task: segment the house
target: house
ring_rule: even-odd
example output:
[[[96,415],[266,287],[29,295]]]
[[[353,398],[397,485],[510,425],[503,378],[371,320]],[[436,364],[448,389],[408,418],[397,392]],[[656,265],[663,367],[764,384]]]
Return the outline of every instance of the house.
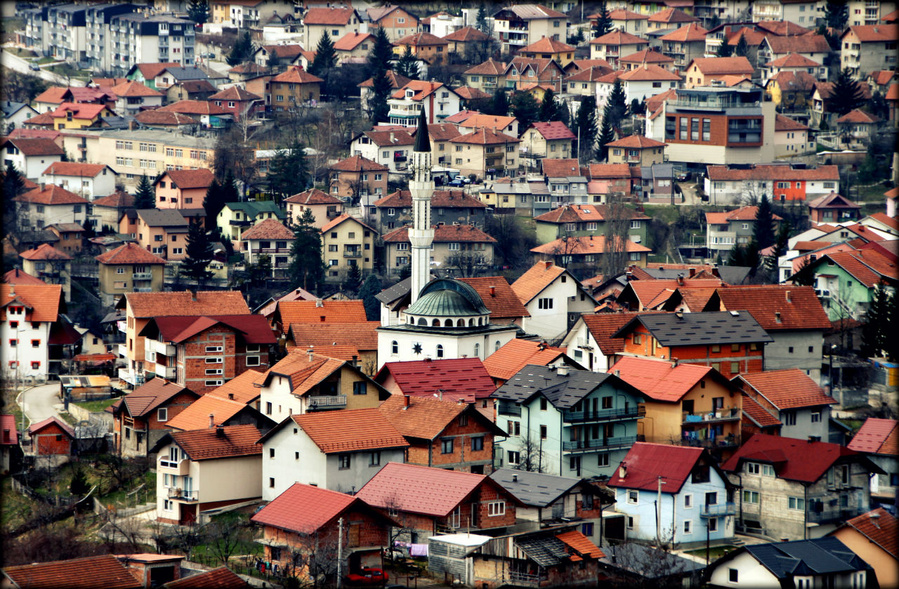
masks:
[[[115,111],[119,116],[130,115],[134,115],[143,110],[156,108],[163,106],[163,101],[165,97],[163,93],[148,87],[139,81],[126,81],[109,89],[117,98],[114,105]]]
[[[183,100],[196,101],[209,101],[212,95],[217,94],[217,88],[208,79],[187,79],[189,80],[178,81],[165,89],[165,101],[168,103],[175,103]],[[235,121],[239,117],[235,117]]]
[[[434,226],[435,236],[433,240],[432,261],[436,266],[444,268],[450,274],[470,275],[494,267],[494,248],[496,240],[481,230],[471,225],[440,225]],[[386,267],[390,273],[400,274],[403,266],[410,264],[411,242],[409,236],[410,226],[403,226],[383,236],[386,259]]]
[[[394,43],[411,33],[419,30],[419,19],[414,15],[401,7],[394,5],[387,4],[381,7],[371,8],[367,9],[367,15],[371,22],[369,29],[383,28],[389,40]]]
[[[488,399],[495,389],[493,382],[486,371],[481,360],[477,358],[445,358],[439,356],[435,359],[392,362],[386,362],[378,371],[374,379],[394,396],[436,396],[441,399],[445,396],[449,400],[458,401],[463,400],[467,403],[473,403],[486,415],[492,419],[492,413]],[[456,457],[451,457],[450,462],[456,461]]]
[[[769,78],[765,86],[766,94],[770,96],[772,101],[781,112],[789,114],[791,118],[801,118],[806,121],[810,119],[809,112],[813,105],[813,96],[815,92],[817,82],[814,76],[803,71],[783,71]]]
[[[879,474],[882,470],[863,455],[836,444],[768,435],[759,433],[749,438],[721,467],[741,490],[737,499],[741,530],[754,530],[776,538],[800,539],[822,537],[843,522],[870,510],[870,492],[868,484],[871,473]]]
[[[431,146],[431,152],[437,154],[436,164],[443,166],[448,164],[452,158],[450,141],[462,134],[457,126],[448,122],[429,124],[427,129]],[[456,88],[455,90],[458,95],[464,98],[462,88]],[[443,120],[449,120],[454,117],[448,117]],[[413,131],[413,136],[418,130]],[[478,91],[472,90],[473,94]]]
[[[196,393],[182,386],[157,377],[140,386],[114,403],[107,411],[112,414],[113,426],[114,446],[118,454],[131,457],[149,456],[151,450],[170,430],[167,423],[169,419],[176,416],[200,396]]]
[[[356,86],[360,88],[360,105],[363,112],[370,112],[370,100],[373,95],[373,86],[374,88],[373,78],[369,78]],[[394,72],[393,70],[387,70],[387,76],[391,89],[395,90],[404,86],[411,80]]]
[[[89,201],[68,190],[55,185],[42,185],[12,199],[17,203],[16,214],[19,227],[24,230],[39,230],[50,225],[76,223],[82,225],[86,224]]]
[[[280,423],[287,417],[316,411],[354,409],[376,407],[389,394],[350,362],[331,358],[297,349],[291,352],[268,370],[261,383],[260,406],[262,413]]]
[[[129,208],[134,208],[134,196],[124,191],[116,191],[109,195],[98,198],[91,203],[92,214],[88,217],[95,220],[95,227],[101,230],[105,228],[114,229],[118,229],[118,222],[125,210]]]
[[[519,151],[518,146],[521,140],[501,132],[497,132],[487,128],[480,128],[450,140],[453,150],[450,166],[459,170],[464,177],[473,174],[480,178],[497,175],[513,175],[517,172],[519,165]]]
[[[493,24],[494,36],[498,37],[501,46],[501,50],[505,53],[513,53],[523,47],[534,43],[544,37],[551,38],[557,41],[565,41],[568,24],[568,18],[565,13],[551,9],[539,4],[519,4],[505,7],[493,14]]]
[[[332,173],[330,181],[330,193],[334,196],[367,207],[371,207],[373,198],[378,199],[387,193],[388,183],[388,167],[357,155],[339,161],[331,166],[328,170]]]
[[[695,22],[688,23],[660,37],[662,54],[672,59],[674,67],[679,70],[684,70],[695,58],[704,56],[706,44],[706,35],[710,32]]]
[[[214,179],[213,172],[205,167],[193,170],[165,170],[153,183],[156,199],[156,209],[203,209],[206,194]]]
[[[320,325],[324,327],[331,324],[359,324],[367,322],[366,312],[361,300],[324,300],[313,296],[309,298],[295,298],[284,300],[279,300],[275,309],[268,317],[272,324],[280,333],[285,334],[289,331],[291,325],[299,323]]]
[[[412,149],[415,139],[409,131],[398,126],[391,126],[388,131],[375,126],[372,130],[361,133],[354,138],[351,143],[351,155],[360,155],[369,160],[388,166],[390,172],[394,173],[407,170]]]
[[[81,129],[85,127],[95,126],[104,118],[114,116],[114,113],[104,104],[93,104],[64,102],[48,114],[52,122],[52,128],[57,130],[66,129]]]
[[[264,98],[246,90],[238,86],[232,86],[228,88],[210,95],[206,99],[221,107],[228,109],[232,112],[236,121],[241,121],[247,118],[253,118],[263,111],[265,102]]]
[[[521,138],[521,142],[525,147],[528,157],[535,158],[568,159],[572,156],[572,142],[577,139],[573,132],[563,123],[559,121],[534,123],[524,133]]]
[[[388,463],[356,494],[357,498],[372,506],[389,513],[396,523],[397,538],[415,543],[443,532],[466,529],[477,530],[498,530],[514,525],[518,500],[487,476],[410,464]]]
[[[838,116],[833,109],[833,96],[834,82],[817,82],[812,97],[812,107],[809,111],[811,125],[817,128],[826,123],[829,128],[833,129],[836,124],[835,120]],[[866,84],[860,84],[859,88],[863,97],[866,101],[870,100],[873,95],[870,87]]]
[[[100,293],[106,303],[112,303],[114,298],[128,292],[158,292],[163,290],[165,260],[151,253],[134,243],[127,243],[100,255],[95,258],[99,263],[99,287]]]
[[[45,380],[56,368],[60,354],[53,346],[52,335],[60,332],[61,314],[65,310],[61,285],[27,284],[21,282],[17,284],[0,284],[0,339],[4,344],[0,349],[0,368],[5,382],[32,382]]]
[[[393,49],[394,55],[398,58],[408,50],[415,58],[430,65],[436,65],[448,63],[448,53],[449,42],[441,38],[426,32],[416,32],[398,39],[393,42]]]
[[[683,26],[688,23],[698,22],[700,20],[678,8],[673,7],[669,7],[652,14],[647,21],[647,32],[675,29]]]
[[[163,112],[174,113],[188,116],[199,121],[201,125],[201,129],[207,130],[212,129],[223,129],[233,121],[233,113],[226,108],[218,106],[207,100],[196,100],[184,99],[166,105],[157,109],[156,112]]]
[[[549,261],[537,263],[512,284],[512,289],[531,316],[523,318],[522,327],[525,332],[535,334],[549,341],[560,340],[577,320],[581,313],[591,312],[596,304],[591,294],[587,292],[570,271]]]
[[[500,132],[513,137],[518,137],[519,133],[518,121],[512,116],[499,116],[482,114],[476,111],[461,111],[447,118],[446,121],[452,123],[457,126],[461,134],[469,133],[480,128],[486,128],[496,132]]]
[[[303,38],[306,47],[312,48],[317,47],[322,36],[326,33],[331,37],[332,41],[338,39],[351,32],[361,32],[363,20],[353,7],[333,6],[326,7],[312,6],[303,14]]]
[[[285,221],[287,216],[281,208],[272,201],[237,202],[226,203],[216,219],[216,224],[222,231],[224,235],[234,241],[238,243],[244,230],[267,220]]]
[[[844,223],[850,221],[858,221],[861,206],[834,192],[817,198],[808,203],[809,211],[809,219],[812,223],[820,225],[823,224]]]
[[[609,476],[636,440],[638,415],[638,406],[645,398],[643,393],[612,374],[598,373],[581,370],[570,370],[566,367],[526,366],[491,395],[497,402],[497,425],[507,431],[507,438],[499,443],[502,451],[501,466],[572,477]]]
[[[847,446],[851,450],[865,453],[871,461],[879,466],[885,472],[872,477],[870,483],[871,498],[877,503],[883,505],[896,505],[896,492],[899,487],[899,446],[899,423],[894,419],[885,419],[869,417],[864,422]]]
[[[157,522],[185,525],[193,523],[202,524],[209,520],[205,510],[258,501],[261,495],[260,483],[262,471],[262,445],[258,443],[259,431],[252,425],[238,425],[226,427],[211,427],[197,430],[170,432],[157,442],[153,449],[157,454],[156,469]],[[235,478],[236,471],[243,475]]]
[[[431,194],[431,218],[433,223],[447,225],[468,225],[481,228],[485,225],[487,204],[461,190],[446,190],[438,189]],[[387,232],[412,222],[412,198],[410,190],[399,190],[374,202],[374,224],[383,232]]]
[[[298,223],[307,209],[311,211],[314,219],[313,227],[320,229],[332,220],[342,214],[344,202],[337,198],[314,187],[306,191],[293,195],[283,200],[287,216],[287,223],[291,225]]]
[[[846,546],[873,569],[878,585],[882,587],[896,586],[899,581],[899,566],[899,551],[896,546],[896,539],[899,529],[896,518],[882,507],[849,520],[830,535]]]
[[[804,73],[822,81],[826,81],[827,69],[821,63],[808,58],[798,53],[791,53],[784,56],[764,64],[760,66],[761,80],[762,85],[767,85],[768,81],[782,72]]]
[[[178,64],[173,66],[168,66],[159,71],[154,78],[154,87],[158,90],[166,90],[174,86],[188,82],[201,81],[208,81],[208,77],[205,71],[196,66],[190,67],[182,67]],[[170,94],[168,97],[171,102],[175,102]]]
[[[393,461],[479,474],[489,474],[493,469],[494,443],[495,437],[506,435],[492,421],[491,417],[487,416],[470,403],[408,393],[391,395],[379,408],[385,419],[399,431],[408,443],[404,460]],[[391,365],[387,364],[383,370]]]
[[[809,141],[809,127],[791,118],[778,114],[775,118],[775,129],[774,138],[775,158],[791,157],[795,155],[803,155],[815,151],[816,145],[814,141]]]
[[[375,38],[372,34],[351,32],[333,42],[337,61],[338,64],[352,63],[361,64],[365,62],[374,44]]]
[[[587,176],[588,182],[586,199],[596,203],[609,202],[610,198],[627,197],[631,195],[633,181],[630,167],[625,164],[589,164]]]
[[[299,66],[290,66],[286,71],[271,78],[266,95],[266,105],[278,112],[290,111],[305,103],[319,102],[320,98],[322,79],[306,72]]]
[[[47,184],[59,186],[87,199],[93,201],[97,196],[110,194],[114,192],[118,174],[108,166],[104,164],[88,164],[77,162],[60,162],[51,163],[41,174],[40,181]]]
[[[449,43],[448,53],[459,55],[470,63],[479,57],[483,57],[485,53],[484,47],[486,42],[489,38],[487,34],[471,26],[465,26],[441,37]]]
[[[719,212],[706,212],[706,246],[710,257],[719,256],[727,256],[736,244],[741,247],[747,246],[752,238],[759,206],[751,205],[729,211]],[[777,215],[772,215],[776,227],[783,220]]]
[[[119,589],[143,589],[144,585],[137,577],[112,554],[106,555],[4,567],[3,573],[10,586],[19,589],[43,584],[60,582],[74,589],[87,589],[95,586],[99,579],[107,586]]]
[[[598,93],[598,86],[605,77],[613,72],[610,67],[603,66],[594,66],[578,70],[566,76],[563,83],[565,84],[569,93],[580,96],[596,96]]]
[[[341,281],[345,279],[352,267],[357,267],[363,275],[374,271],[375,245],[378,235],[376,230],[362,222],[344,213],[337,217],[321,228],[322,254],[327,272],[327,279],[331,281]]]
[[[836,120],[837,128],[840,134],[843,143],[866,145],[874,136],[882,120],[878,117],[868,113],[860,109],[854,109]]]
[[[51,245],[45,243],[35,248],[21,252],[19,256],[22,260],[22,266],[25,273],[38,278],[47,284],[58,284],[62,286],[66,301],[71,299],[71,263],[72,257]]]
[[[390,125],[397,125],[403,127],[414,127],[418,125],[419,113],[424,110],[428,123],[440,123],[461,110],[461,103],[462,99],[454,90],[440,82],[412,80],[392,93],[388,99]]]
[[[614,338],[625,338],[623,354],[657,358],[712,367],[727,378],[743,373],[762,372],[764,363],[764,346],[773,340],[748,312],[742,311],[721,312],[638,314],[614,334]]]
[[[525,57],[545,59],[551,59],[555,61],[564,68],[566,66],[574,60],[574,53],[576,48],[569,45],[557,39],[543,36],[538,40],[524,47],[519,48],[517,54]]]
[[[254,385],[262,380],[263,373],[253,369],[247,369],[242,374],[207,392],[167,422],[167,426],[173,430],[188,431],[214,426],[226,426],[252,424],[262,433],[270,431],[277,423],[259,413],[259,389]]]
[[[838,166],[824,165],[815,168],[795,167],[791,165],[764,164],[738,167],[722,165],[707,165],[704,188],[709,197],[710,203],[714,205],[732,203],[739,203],[742,199],[763,194],[771,195],[771,201],[809,201],[834,191],[838,186],[840,179]]]
[[[283,68],[286,64],[291,63],[306,50],[299,44],[292,44],[270,45],[266,44],[259,47],[253,54],[253,61],[256,65],[264,68],[268,68],[271,61],[277,61],[277,65],[273,70],[278,71]]]
[[[15,102],[8,100],[0,102],[0,109],[2,109],[2,115],[0,118],[5,126],[3,128],[6,134],[16,128],[20,127],[22,123],[26,121],[33,116],[37,116],[38,112],[28,104],[20,102]]]
[[[376,407],[291,415],[259,440],[263,447],[262,479],[263,483],[263,500],[272,501],[296,483],[305,484],[350,494],[365,485],[383,466],[391,462],[403,463],[409,445],[394,425]]]
[[[868,73],[879,70],[888,69],[895,69],[896,63],[894,54],[896,49],[896,40],[899,35],[899,24],[882,24],[851,26],[840,35],[840,70],[847,69],[855,80],[864,80]]]
[[[740,445],[742,398],[739,389],[711,367],[634,357],[623,357],[614,364],[610,371],[645,394],[646,400],[643,405],[645,413],[638,426],[638,436],[646,442],[707,448],[716,459]]]
[[[604,109],[613,90],[616,80],[620,82],[624,90],[626,104],[631,105],[635,99],[639,104],[647,99],[660,93],[663,88],[674,89],[680,86],[682,79],[680,75],[656,64],[641,64],[638,68],[610,73],[599,80],[596,86],[597,95],[596,96],[597,108]]]
[[[30,425],[27,432],[31,447],[30,453],[40,460],[43,456],[52,464],[58,464],[67,461],[68,457],[73,455],[74,443],[76,437],[74,429],[55,415]]]
[[[157,89],[156,83],[158,75],[170,67],[179,67],[181,64],[177,62],[148,62],[144,63],[138,63],[132,66],[125,75],[125,79],[137,81],[145,84],[152,89]],[[162,81],[160,77],[159,81]]]
[[[241,250],[248,264],[259,265],[263,256],[268,258],[273,278],[286,275],[290,264],[291,250],[295,237],[294,232],[289,229],[277,219],[265,219],[244,231],[240,238]]]
[[[709,586],[714,588],[733,587],[747,579],[754,586],[762,587],[805,586],[867,586],[875,575],[873,568],[837,538],[829,537],[741,547],[727,554],[713,563],[702,576],[708,580]]]
[[[565,350],[561,348],[548,346],[544,341],[532,341],[521,339],[513,339],[498,350],[484,361],[484,367],[497,386],[501,385],[527,365],[550,366],[568,365],[574,369],[582,368],[578,363],[573,361],[565,354]]]
[[[632,11],[625,8],[621,8],[608,11],[613,29],[623,31],[633,35],[642,35],[647,26],[648,15]],[[600,15],[597,13],[589,16],[591,23],[598,19]]]
[[[52,140],[45,138],[12,138],[4,140],[1,146],[4,167],[10,164],[27,179],[37,181],[50,164],[61,161],[65,153],[62,147]]]
[[[735,488],[706,449],[640,442],[635,442],[607,484],[615,490],[615,510],[625,514],[625,534],[628,539],[647,541],[661,541],[697,546],[712,541],[727,541],[734,536],[736,510],[733,498]]]
[[[248,369],[265,370],[269,368],[271,347],[277,342],[266,318],[256,315],[155,316],[137,334],[145,339],[144,371],[180,384],[201,395],[238,376]]]
[[[180,261],[186,257],[185,249],[187,244],[187,239],[189,220],[182,215],[181,210],[169,209],[131,209],[122,216],[119,223],[119,233],[130,234],[140,246],[167,261]]]
[[[650,166],[656,164],[663,163],[665,146],[663,142],[653,140],[641,135],[631,135],[605,144],[609,151],[609,164],[625,163],[629,165]]]
[[[464,77],[466,86],[482,90],[488,92],[494,92],[498,88],[505,87],[504,73],[508,64],[501,62],[495,62],[491,56],[488,60],[464,71]]]
[[[358,367],[368,376],[373,376],[378,365],[377,352],[378,348],[376,328],[381,324],[377,320],[348,323],[291,323],[285,334],[287,338],[286,346],[288,350],[312,348],[322,355],[332,358],[347,361]]]
[[[626,252],[630,262],[639,266],[646,266],[646,255],[653,250],[628,239],[622,241],[617,238],[608,244],[605,236],[599,236],[595,238],[592,235],[588,237],[561,238],[534,248],[530,250],[534,255],[535,262],[552,263],[562,265],[576,272],[586,272],[594,275],[597,267],[602,264],[602,256],[611,253],[619,253]]]
[[[262,527],[262,544],[266,560],[275,564],[289,575],[303,579],[320,579],[324,576],[334,582],[337,571],[362,573],[362,567],[380,567],[382,549],[390,543],[390,529],[396,522],[358,497],[297,482],[252,516],[251,520]]]
[[[643,38],[621,30],[615,30],[590,41],[590,59],[604,59],[613,69],[618,70],[618,59],[649,48],[649,42]]]

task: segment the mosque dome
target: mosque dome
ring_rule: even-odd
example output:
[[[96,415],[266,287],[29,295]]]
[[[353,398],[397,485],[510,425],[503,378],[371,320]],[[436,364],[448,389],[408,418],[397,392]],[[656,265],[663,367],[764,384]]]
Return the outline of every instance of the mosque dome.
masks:
[[[419,297],[405,312],[408,324],[415,325],[445,327],[477,327],[489,324],[489,311],[478,294],[470,285],[451,279],[435,279],[423,288]]]

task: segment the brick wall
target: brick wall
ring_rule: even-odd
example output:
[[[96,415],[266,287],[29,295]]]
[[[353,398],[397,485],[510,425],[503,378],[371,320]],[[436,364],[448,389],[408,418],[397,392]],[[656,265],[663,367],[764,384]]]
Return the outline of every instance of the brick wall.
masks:
[[[247,356],[254,356],[259,358],[259,365],[249,367],[263,372],[269,368],[268,346],[260,346],[260,352],[247,352],[246,347],[233,331],[228,330],[204,331],[178,346],[177,354],[178,383],[202,395],[221,385],[206,385],[207,381],[220,380],[224,382],[239,376],[247,370]],[[208,346],[222,346],[222,352],[206,352]],[[208,363],[206,359],[220,358],[222,363]],[[220,370],[222,374],[207,374],[207,370]]]
[[[71,445],[72,441],[68,434],[63,431],[57,424],[53,423],[41,429],[41,431],[32,436],[36,454],[41,455],[69,455],[71,452]]]

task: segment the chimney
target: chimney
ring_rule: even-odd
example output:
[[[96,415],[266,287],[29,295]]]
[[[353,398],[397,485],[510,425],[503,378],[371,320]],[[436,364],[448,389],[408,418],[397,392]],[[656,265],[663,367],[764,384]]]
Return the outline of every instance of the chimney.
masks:
[[[551,268],[552,266],[552,262],[550,261],[544,261],[544,268],[547,270]]]
[[[438,397],[442,402],[443,398],[443,394],[445,392],[441,389],[438,389],[437,392]]]
[[[323,300],[320,298],[316,298],[315,303],[316,308],[322,308],[323,306]]]
[[[684,284],[684,278],[682,274],[678,274],[677,279],[677,283],[679,286],[683,286]]]
[[[40,185],[40,189],[41,191],[45,190],[46,186],[47,185],[43,182],[41,182]]]
[[[234,398],[234,394],[232,393],[228,393],[228,398],[229,400],[233,400]]]
[[[308,361],[311,362],[313,361],[314,351],[314,346],[310,345],[308,349],[307,348]]]
[[[214,414],[209,414],[209,428],[213,428],[215,427]]]
[[[694,277],[696,273],[696,269],[694,268],[690,268],[689,271],[689,276],[690,278]]]
[[[792,302],[791,299],[791,292],[790,290],[786,290],[785,293],[785,298],[788,303]]]
[[[871,512],[869,516],[871,523],[878,529],[880,529],[879,520],[881,516],[880,513],[876,512]]]
[[[409,396],[408,394],[403,396],[403,405],[404,411],[406,408],[407,410],[410,405],[410,394]]]
[[[620,370],[617,370],[617,368],[614,372],[614,376],[620,378]]]
[[[215,434],[217,438],[224,438],[225,436],[224,427],[222,426],[217,426],[216,429],[216,434]]]
[[[556,371],[557,375],[562,376],[568,376],[568,366],[566,365],[559,365],[556,369]]]
[[[672,360],[671,364],[672,368],[676,368],[678,365],[678,360],[679,359],[675,358],[670,359]]]
[[[518,476],[517,474],[513,474],[512,477],[512,482],[518,482]]]
[[[620,465],[619,466],[618,472],[620,480],[621,479],[625,479],[626,477],[627,468],[625,462],[622,461]]]
[[[684,314],[683,309],[679,309],[675,312],[675,316],[679,319],[683,319]]]
[[[496,295],[496,287],[494,286],[490,286],[489,289],[490,295],[491,297],[495,297]]]
[[[631,271],[626,271],[625,274],[625,280],[629,282],[630,281],[633,279],[633,272]]]
[[[192,302],[196,302],[197,300],[197,291],[193,290],[189,290],[188,292],[190,293]]]

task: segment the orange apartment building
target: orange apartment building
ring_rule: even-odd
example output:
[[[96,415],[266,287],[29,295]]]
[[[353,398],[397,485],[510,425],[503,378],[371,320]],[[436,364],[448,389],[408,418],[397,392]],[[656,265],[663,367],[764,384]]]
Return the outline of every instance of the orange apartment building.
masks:
[[[202,209],[207,191],[215,176],[211,170],[204,168],[193,170],[166,170],[154,183],[156,198],[156,209]]]

